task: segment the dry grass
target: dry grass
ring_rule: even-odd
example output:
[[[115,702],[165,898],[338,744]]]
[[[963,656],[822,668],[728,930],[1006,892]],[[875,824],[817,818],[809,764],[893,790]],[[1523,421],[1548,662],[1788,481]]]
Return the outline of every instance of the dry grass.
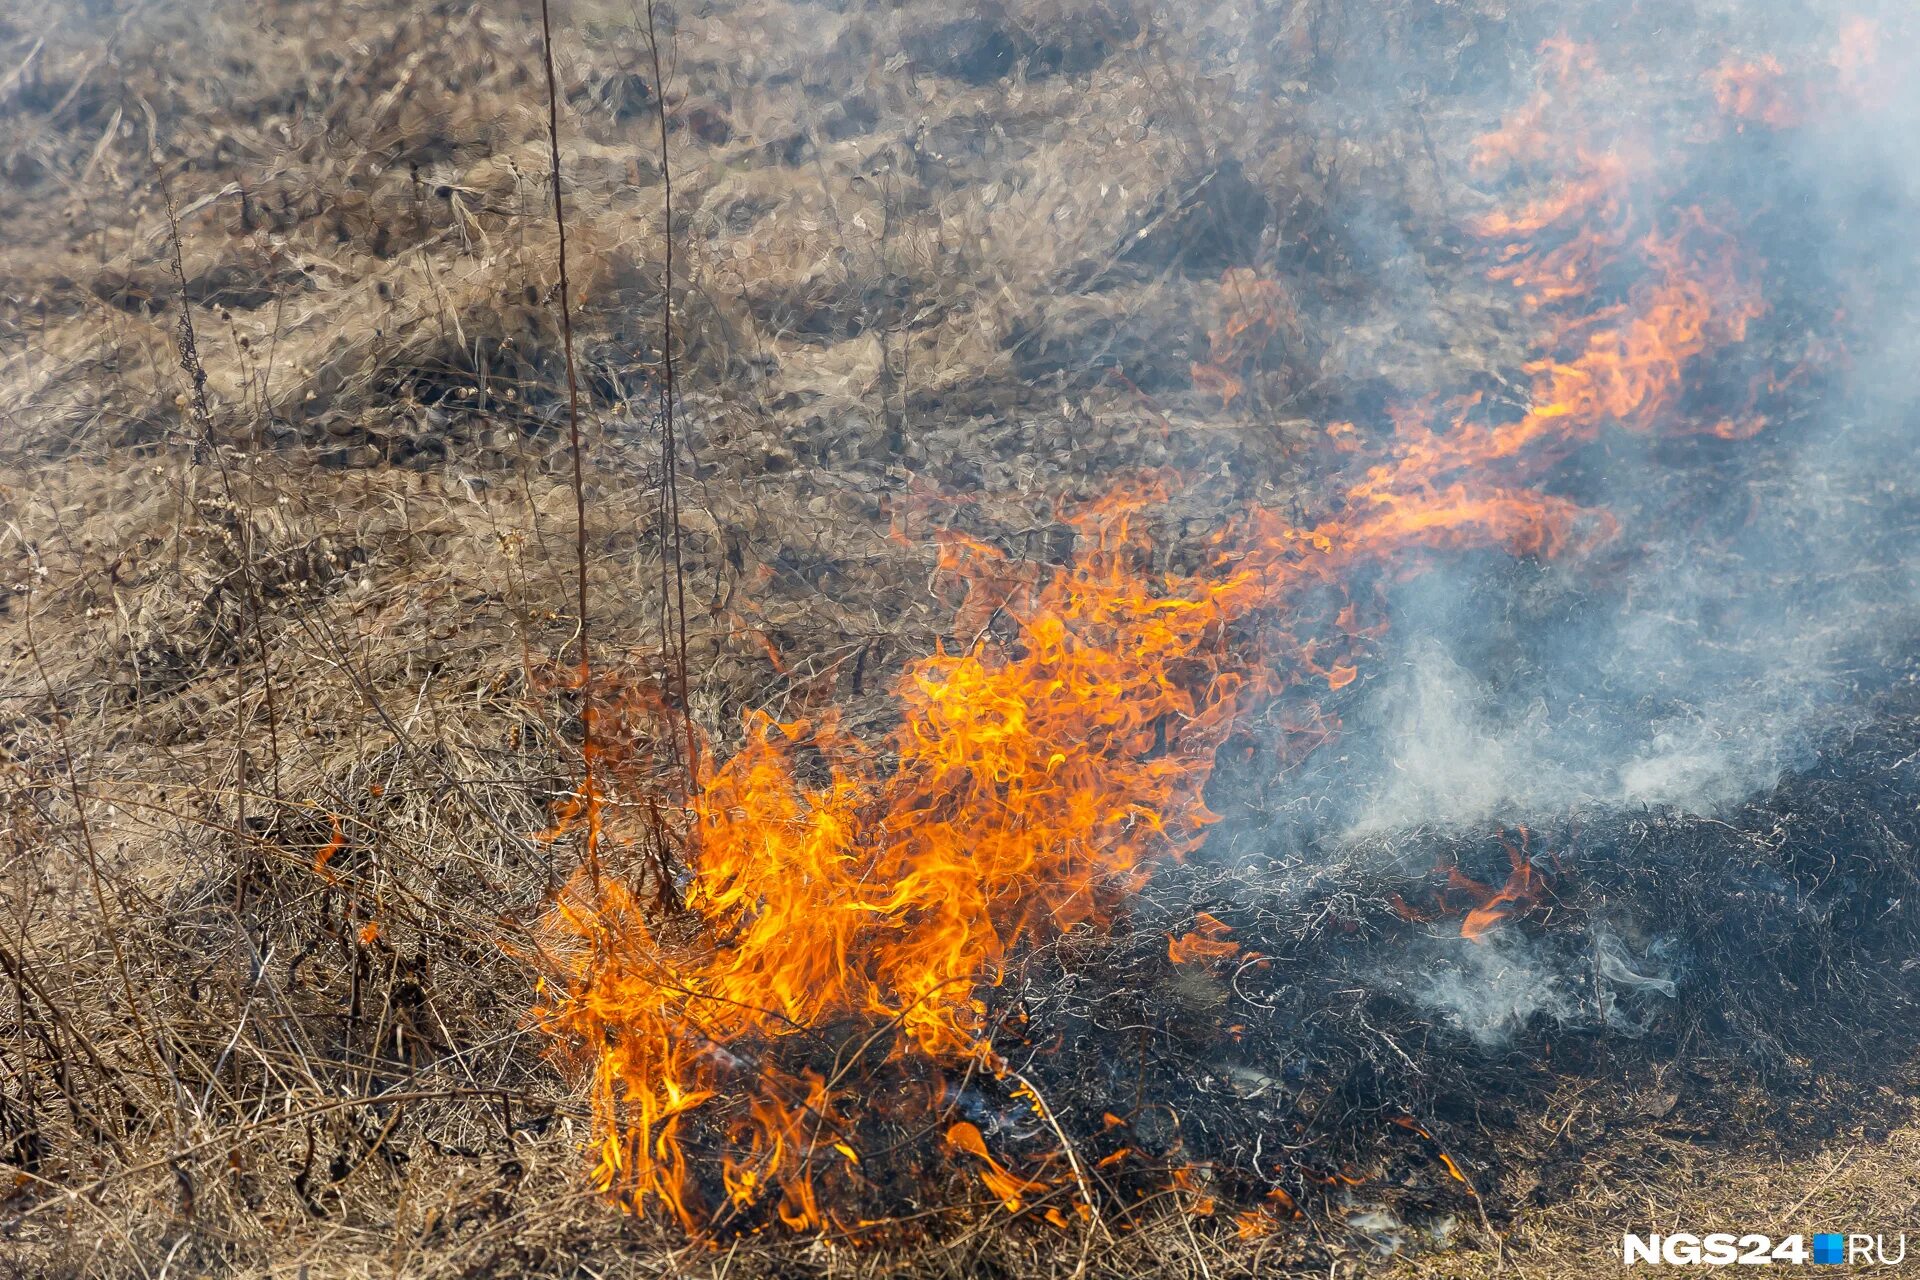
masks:
[[[1441,1276],[1453,1280],[1509,1274],[1544,1278],[1593,1276],[1620,1270],[1621,1233],[1727,1231],[1781,1236],[1828,1231],[1878,1233],[1887,1237],[1889,1251],[1898,1251],[1894,1237],[1920,1229],[1920,1130],[1911,1125],[1894,1129],[1840,1134],[1795,1154],[1714,1151],[1692,1141],[1650,1138],[1632,1154],[1646,1166],[1639,1173],[1621,1177],[1618,1168],[1598,1168],[1572,1195],[1522,1216],[1504,1238],[1502,1251],[1461,1250],[1439,1256],[1409,1257],[1381,1271],[1385,1276]],[[1851,1274],[1897,1274],[1898,1267],[1862,1266]]]
[[[571,605],[572,528],[535,32],[525,5],[59,5],[0,17],[0,575],[0,1261],[22,1276],[340,1276],[926,1274],[1266,1275],[1279,1262],[1347,1272],[1367,1253],[1337,1222],[1251,1245],[1179,1215],[1116,1241],[1064,1241],[979,1210],[906,1255],[757,1242],[715,1252],[616,1214],[582,1188],[585,1109],[529,1031],[536,921],[576,851],[534,839],[578,773],[578,701],[555,672],[579,626]],[[1459,60],[1518,57],[1539,23],[1528,7],[1458,6],[1427,27],[1230,0],[1149,22],[1144,5],[1053,0],[1008,5],[997,45],[948,28],[949,8],[737,0],[680,17],[668,88],[677,215],[664,226],[644,43],[630,10],[581,0],[565,17],[563,122],[588,433],[589,578],[600,659],[641,679],[663,673],[657,423],[662,246],[670,229],[684,265],[674,291],[692,458],[683,474],[694,716],[723,748],[748,705],[794,715],[831,698],[858,728],[884,721],[889,673],[941,639],[955,605],[933,571],[932,530],[960,525],[1037,561],[1061,555],[1058,507],[1121,468],[1201,463],[1174,516],[1195,524],[1255,492],[1279,502],[1312,482],[1303,421],[1356,381],[1431,390],[1520,357],[1485,283],[1416,253],[1404,273],[1359,269],[1374,246],[1352,211],[1457,208],[1480,197],[1442,174],[1408,119],[1346,109],[1338,72],[1386,47],[1427,61],[1440,145],[1459,144],[1445,85]],[[1740,1163],[1669,1142],[1657,1172],[1590,1182],[1514,1226],[1506,1265],[1521,1275],[1585,1274],[1626,1222],[1914,1219],[1914,1131],[1779,1162]],[[1302,332],[1232,413],[1192,387],[1223,268],[1256,258],[1299,273]],[[190,420],[158,167],[173,194],[214,439]],[[1398,323],[1408,297],[1444,294],[1454,341],[1443,351]],[[1215,202],[1226,159],[1270,202],[1250,220]],[[1411,1259],[1408,1274],[1488,1274],[1471,1253]]]

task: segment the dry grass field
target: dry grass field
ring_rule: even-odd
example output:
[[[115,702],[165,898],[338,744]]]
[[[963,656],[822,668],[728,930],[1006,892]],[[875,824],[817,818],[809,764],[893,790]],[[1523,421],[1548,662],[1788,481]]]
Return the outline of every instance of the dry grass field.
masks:
[[[700,895],[693,850],[718,847],[726,815],[686,780],[752,754],[755,721],[831,726],[785,766],[810,789],[896,768],[927,662],[1017,670],[1049,602],[1094,600],[1120,561],[1150,582],[1197,581],[1249,511],[1319,534],[1362,507],[1352,458],[1418,437],[1405,406],[1466,403],[1540,427],[1537,328],[1473,228],[1544,213],[1553,191],[1488,175],[1485,140],[1550,87],[1555,39],[1612,41],[1605,97],[1670,153],[1787,127],[1792,85],[1713,91],[1676,48],[1794,58],[1854,85],[1828,30],[1718,2],[1609,16],[1560,2],[723,0],[556,5],[552,150],[540,6],[527,0],[19,0],[0,11],[0,1275],[30,1277],[1198,1276],[1585,1277],[1615,1270],[1623,1230],[1920,1232],[1915,920],[1911,633],[1878,630],[1887,673],[1856,680],[1886,733],[1858,751],[1875,792],[1819,874],[1795,797],[1847,809],[1841,767],[1794,757],[1803,790],[1661,821],[1731,868],[1692,898],[1733,949],[1662,978],[1593,949],[1595,970],[1663,1012],[1616,1039],[1543,996],[1497,1036],[1471,1034],[1380,978],[1402,1021],[1365,1040],[1381,1004],[1340,1001],[1366,965],[1326,973],[1341,1028],[1301,1062],[1349,1072],[1266,1200],[1194,1132],[1138,1176],[1094,1144],[1116,1127],[1039,1036],[1056,1010],[1017,964],[979,989],[1014,1074],[971,1086],[985,1058],[946,1057],[945,1143],[965,1154],[1025,1096],[1035,1120],[1006,1139],[1047,1171],[1012,1193],[963,1157],[882,1154],[918,1068],[906,1037],[845,1094],[884,1115],[831,1174],[879,1203],[783,1227],[792,1204],[700,1173],[728,1228],[690,1231],[657,1198],[630,1213],[593,1183],[619,1099],[603,1072],[646,1037],[618,991],[572,1043],[542,1019],[591,1004],[582,956],[627,945],[581,877],[631,886],[650,929],[677,947]],[[1051,903],[1058,930],[992,916],[1038,975],[1147,957],[1173,975],[1138,1000],[1171,1043],[1191,1024],[1226,1045],[1309,981],[1248,1000],[1241,973],[1182,964],[1175,935],[1303,966],[1316,949],[1430,917],[1401,879],[1326,891],[1327,909],[1209,936],[1199,871],[1137,914]],[[1595,932],[1637,881],[1573,875],[1562,906],[1489,844],[1472,912],[1437,889],[1447,945],[1476,946],[1459,915],[1551,936],[1562,910]],[[1544,490],[1542,526],[1468,548],[1533,563],[1565,541],[1602,593],[1627,578],[1587,542],[1609,491],[1586,452]],[[1339,643],[1303,648],[1335,731],[1397,667],[1367,664],[1401,579],[1354,581]],[[1842,311],[1824,292],[1765,334],[1796,372],[1771,378],[1775,422],[1800,422],[1834,353],[1808,316]],[[1256,714],[1266,799],[1324,768],[1281,702]],[[1138,476],[1164,489],[1124,531],[1083,513]],[[689,1057],[774,1078],[773,1047],[715,1036]],[[1317,1088],[1253,1053],[1222,1052],[1256,1097]],[[1203,793],[1222,820],[1207,849],[1245,848],[1271,814]],[[1194,725],[1228,683],[1195,679],[1191,652],[1166,667]],[[1748,993],[1685,984],[1791,958],[1801,968]],[[777,1131],[741,1084],[736,1117],[687,1144]],[[1916,519],[1847,562],[1893,576]],[[554,163],[562,172],[570,334],[563,331]],[[1164,716],[1139,759],[1176,758],[1182,716]],[[1140,1017],[1088,1061],[1149,1050]],[[1242,618],[1206,633],[1209,654],[1253,634]],[[1733,462],[1676,462],[1672,491]],[[1752,361],[1719,374],[1726,386],[1769,385]],[[1257,609],[1318,617],[1306,591]],[[1161,831],[1150,805],[1108,831]],[[1809,930],[1764,947],[1762,919]],[[1878,47],[1907,47],[1896,6]],[[826,1031],[869,1034],[856,1008]]]

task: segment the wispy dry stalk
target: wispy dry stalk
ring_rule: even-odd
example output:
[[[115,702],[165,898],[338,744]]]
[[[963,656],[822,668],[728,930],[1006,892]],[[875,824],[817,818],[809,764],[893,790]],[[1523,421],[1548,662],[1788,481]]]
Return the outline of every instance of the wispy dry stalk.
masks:
[[[164,172],[155,160],[155,178],[161,192],[168,220],[170,265],[179,289],[179,363],[189,379],[191,416],[200,434],[199,446],[216,465],[228,505],[239,525],[241,576],[248,614],[247,625],[259,670],[266,718],[271,772],[269,786],[278,798],[281,757],[272,670],[264,629],[265,601],[260,587],[251,506],[240,501],[240,495],[214,431],[204,366],[199,356],[182,253],[182,243],[175,205]],[[236,828],[244,834],[248,769],[245,744],[245,698],[236,712]]]
[[[564,359],[568,386],[569,440],[576,521],[575,540],[579,660],[582,706],[583,795],[590,807],[597,803],[594,738],[594,700],[589,632],[589,599],[586,514],[578,384],[574,352],[566,228],[558,128],[558,95],[549,0],[540,0],[542,44],[547,93],[549,153],[558,249],[558,284]],[[588,822],[587,852],[590,874],[598,879],[597,854],[594,838],[597,822]]]
[[[686,770],[689,795],[698,783],[698,752],[689,696],[687,618],[678,480],[677,397],[673,316],[674,255],[672,178],[668,142],[669,123],[654,0],[646,0],[645,23],[652,72],[659,133],[659,154],[663,199],[662,358],[661,403],[664,514],[662,533],[669,583],[663,583],[663,624],[669,611],[674,621],[673,672],[685,729]]]
[[[65,718],[53,682],[42,657],[33,626],[33,597],[30,590],[26,596],[22,624],[24,641],[49,703],[49,719],[55,738],[87,868],[89,885],[103,932],[109,942],[135,1034],[150,1073],[158,1080],[162,1075],[148,1023],[132,974],[118,916],[108,908],[98,850],[87,808],[87,795],[79,780]]]

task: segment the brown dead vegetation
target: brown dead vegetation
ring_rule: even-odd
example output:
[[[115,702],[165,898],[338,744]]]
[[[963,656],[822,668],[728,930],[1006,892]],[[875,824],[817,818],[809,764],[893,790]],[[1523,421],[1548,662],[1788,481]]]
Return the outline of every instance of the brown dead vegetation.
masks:
[[[580,702],[557,672],[579,627],[571,601],[572,516],[537,31],[529,5],[264,3],[52,5],[0,17],[0,917],[0,1269],[23,1275],[432,1276],[674,1274],[1269,1274],[1280,1264],[1348,1272],[1369,1252],[1336,1222],[1250,1244],[1181,1216],[1086,1252],[977,1208],[936,1242],[898,1256],[763,1241],[715,1253],[613,1212],[582,1185],[586,1111],[529,1036],[531,926],[575,853],[534,839],[577,776]],[[882,690],[903,659],[993,624],[940,583],[942,530],[990,541],[1024,574],[1065,554],[1060,509],[1119,470],[1185,464],[1195,475],[1168,515],[1172,548],[1249,493],[1278,503],[1313,482],[1308,425],[1384,382],[1417,394],[1520,359],[1493,291],[1434,245],[1392,245],[1401,268],[1374,270],[1396,213],[1472,204],[1459,161],[1453,79],[1522,58],[1546,21],[1523,4],[1434,5],[1424,17],[1228,0],[1158,13],[1131,0],[1014,0],[970,8],[752,0],[681,7],[661,87],[630,8],[579,0],[563,18],[561,125],[587,444],[587,539],[597,661],[642,680],[664,673],[658,423],[663,245],[678,246],[673,307],[688,437],[682,474],[693,718],[724,747],[748,705],[795,717],[831,697],[860,728],[887,716]],[[1633,1215],[1629,1190],[1760,1207],[1791,1198],[1764,1168],[1729,1177],[1675,1147],[1676,1174],[1577,1187],[1508,1242],[1528,1274],[1585,1274],[1590,1221]],[[1192,371],[1212,358],[1226,272],[1272,276],[1292,300],[1227,406]],[[214,439],[199,438],[175,339],[180,304],[158,175],[170,187]],[[1360,108],[1340,80],[1383,47],[1428,69],[1394,119]],[[1822,1195],[1892,1184],[1912,1134],[1888,1147],[1847,1146]],[[1450,329],[1441,346],[1402,324],[1412,295]],[[1479,1274],[1476,1256],[1405,1262],[1409,1274]],[[662,157],[651,130],[664,92],[671,141]],[[663,164],[676,184],[671,228],[659,200]]]

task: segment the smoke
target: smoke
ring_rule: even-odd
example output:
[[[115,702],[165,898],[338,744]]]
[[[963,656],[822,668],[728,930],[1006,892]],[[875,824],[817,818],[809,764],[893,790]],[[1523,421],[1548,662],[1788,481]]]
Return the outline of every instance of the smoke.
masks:
[[[1396,995],[1433,1016],[1441,1025],[1487,1049],[1498,1048],[1538,1018],[1562,1027],[1606,1031],[1631,1037],[1645,1033],[1661,1006],[1677,997],[1686,968],[1679,943],[1667,936],[1635,943],[1629,933],[1598,922],[1585,931],[1564,932],[1547,941],[1498,930],[1472,945],[1451,932],[1422,934],[1377,960],[1374,970],[1361,976],[1374,989]]]
[[[1536,700],[1509,718],[1495,718],[1490,692],[1435,639],[1424,636],[1413,643],[1402,668],[1389,677],[1375,699],[1375,712],[1382,720],[1385,771],[1381,783],[1369,789],[1367,803],[1354,824],[1354,835],[1421,825],[1462,826],[1517,808],[1537,808],[1549,802],[1564,807],[1576,799],[1572,782],[1558,769],[1544,771],[1544,756],[1554,737],[1546,705]],[[1521,770],[1530,762],[1536,770],[1530,777]]]
[[[1416,977],[1409,993],[1423,1006],[1438,1013],[1444,1022],[1486,1047],[1500,1044],[1538,1015],[1564,1023],[1573,1019],[1577,1005],[1565,989],[1565,980],[1521,941],[1497,938],[1482,945],[1460,946],[1457,939],[1436,939],[1414,955]]]
[[[1488,553],[1425,568],[1388,589],[1387,630],[1343,715],[1339,751],[1301,771],[1274,844],[1380,850],[1402,862],[1414,846],[1395,833],[1476,834],[1586,815],[1663,810],[1715,817],[1772,788],[1874,712],[1875,696],[1915,677],[1915,638],[1920,635],[1920,444],[1920,165],[1910,140],[1920,133],[1920,87],[1902,14],[1861,25],[1856,5],[1665,10],[1672,31],[1655,40],[1643,29],[1595,40],[1612,87],[1585,102],[1594,145],[1658,158],[1608,195],[1650,222],[1696,207],[1731,235],[1768,307],[1737,346],[1686,369],[1686,392],[1643,432],[1614,431],[1565,459],[1542,488],[1616,517],[1620,531],[1594,555],[1543,564]],[[1679,992],[1691,968],[1680,943],[1614,921],[1532,935],[1504,925],[1469,943],[1452,920],[1380,955],[1366,985],[1406,1001],[1464,1038],[1491,1050],[1536,1020],[1638,1036]],[[1404,332],[1444,342],[1432,280],[1416,267],[1422,237],[1374,210],[1348,219],[1383,265],[1375,304],[1405,312]],[[1776,56],[1796,121],[1788,127],[1719,119],[1701,85],[1720,66]],[[1459,100],[1490,126],[1523,103],[1539,77],[1479,70]],[[1404,71],[1350,69],[1329,112],[1384,109],[1355,100],[1400,95]],[[1749,440],[1706,439],[1684,428],[1720,417],[1765,423]],[[1628,295],[1638,280],[1614,277],[1593,309]],[[1407,402],[1434,389],[1407,386]]]
[[[1688,369],[1689,394],[1646,434],[1613,436],[1571,457],[1546,487],[1615,514],[1621,531],[1598,557],[1547,567],[1490,557],[1427,572],[1394,590],[1378,664],[1348,718],[1338,782],[1320,772],[1309,785],[1339,787],[1351,837],[1421,826],[1457,828],[1544,820],[1581,806],[1664,807],[1710,815],[1769,788],[1864,713],[1873,694],[1909,673],[1920,610],[1920,472],[1914,453],[1920,283],[1920,174],[1910,142],[1920,118],[1920,92],[1892,72],[1904,46],[1897,21],[1874,29],[1880,70],[1850,97],[1830,86],[1850,12],[1833,5],[1803,21],[1700,9],[1639,85],[1624,77],[1593,137],[1664,157],[1614,196],[1655,216],[1690,205],[1727,220],[1769,304],[1738,352]],[[1725,60],[1778,52],[1784,92],[1808,95],[1805,123],[1780,130],[1652,110]],[[1768,419],[1752,441],[1676,440],[1665,429],[1720,414]],[[1493,1026],[1449,986],[1429,995],[1471,1027]],[[1500,975],[1475,971],[1469,984],[1488,998]]]
[[[1677,946],[1669,939],[1656,939],[1639,954],[1618,935],[1604,928],[1595,929],[1592,939],[1594,961],[1594,1003],[1601,1023],[1617,1031],[1637,1035],[1648,1029],[1656,1001],[1676,997],[1681,969],[1676,954]]]

